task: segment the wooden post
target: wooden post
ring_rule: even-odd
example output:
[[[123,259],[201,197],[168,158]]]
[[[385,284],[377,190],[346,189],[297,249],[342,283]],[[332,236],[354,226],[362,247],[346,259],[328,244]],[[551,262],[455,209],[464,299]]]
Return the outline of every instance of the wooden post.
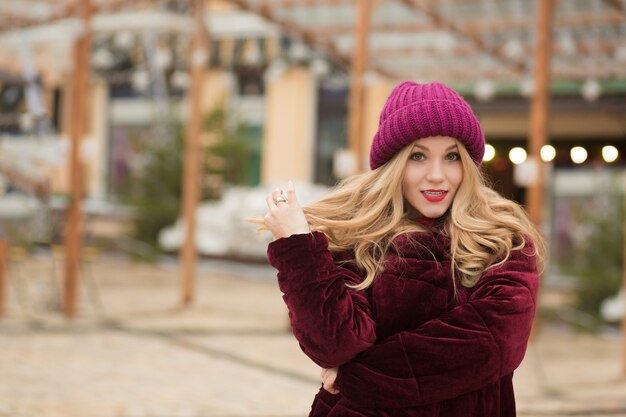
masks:
[[[188,107],[187,122],[185,132],[185,145],[183,165],[183,213],[185,238],[180,255],[182,266],[181,289],[181,301],[183,306],[189,305],[194,297],[195,265],[197,257],[195,242],[195,232],[196,222],[195,215],[200,195],[201,161],[200,133],[201,127],[200,103],[203,80],[204,64],[208,56],[207,45],[207,35],[204,25],[204,0],[193,0],[193,11],[195,19],[195,29],[192,41],[191,56],[190,60],[191,84],[188,89]]]
[[[624,206],[623,208],[624,212],[624,223],[623,228],[624,228],[623,259],[623,288],[622,286],[623,293],[623,297],[622,301],[626,304],[626,172],[624,178],[624,188],[623,192]],[[622,319],[621,323],[622,333],[623,355],[622,372],[625,377],[626,375],[626,305],[625,310]]]
[[[70,197],[66,223],[65,238],[65,249],[66,255],[63,309],[66,317],[71,318],[76,315],[78,278],[81,246],[82,224],[81,201],[83,197],[83,171],[80,156],[81,143],[85,132],[86,121],[87,93],[89,81],[89,61],[91,45],[91,27],[92,5],[90,0],[81,0],[79,7],[85,30],[75,45],[74,54],[74,69],[72,91],[72,123],[70,129],[71,142],[70,157]]]
[[[8,241],[4,239],[0,239],[0,318],[4,317],[6,306],[6,299],[7,277],[6,273],[7,273],[8,248],[9,246]]]
[[[363,120],[364,106],[363,100],[364,96],[364,73],[367,66],[368,56],[368,48],[367,43],[370,19],[371,7],[371,0],[357,0],[357,20],[355,25],[354,36],[356,43],[351,65],[351,77],[348,114],[348,146],[352,154],[356,159],[355,164],[357,172],[362,172],[364,160],[362,153]]]
[[[537,42],[535,56],[535,72],[534,77],[535,89],[531,105],[531,128],[529,140],[529,151],[530,159],[536,163],[536,179],[527,190],[527,206],[530,217],[537,227],[541,227],[543,218],[544,192],[544,175],[543,162],[540,156],[540,151],[547,141],[549,104],[550,66],[550,59],[552,39],[551,35],[553,0],[540,0],[538,4],[537,29]]]

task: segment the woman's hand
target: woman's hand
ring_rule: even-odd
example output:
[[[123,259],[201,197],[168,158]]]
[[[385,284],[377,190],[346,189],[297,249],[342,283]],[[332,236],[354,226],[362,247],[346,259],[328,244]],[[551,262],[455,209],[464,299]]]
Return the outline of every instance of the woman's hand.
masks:
[[[310,229],[304,213],[297,200],[293,183],[288,181],[287,196],[283,195],[280,189],[274,191],[266,197],[266,200],[269,210],[264,217],[265,226],[271,231],[275,239],[286,237],[296,234],[301,234],[310,233]]]
[[[335,388],[334,383],[336,379],[338,371],[337,366],[333,368],[322,368],[321,375],[322,382],[323,384],[323,388],[330,393],[334,395],[339,393],[339,390]]]

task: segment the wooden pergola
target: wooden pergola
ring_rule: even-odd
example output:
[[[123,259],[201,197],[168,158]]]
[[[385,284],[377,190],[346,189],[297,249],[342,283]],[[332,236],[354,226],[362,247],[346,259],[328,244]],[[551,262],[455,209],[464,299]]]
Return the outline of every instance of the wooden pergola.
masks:
[[[374,76],[391,80],[411,79],[428,81],[434,79],[459,85],[472,85],[479,81],[521,83],[525,80],[533,80],[535,89],[531,106],[530,160],[535,162],[536,179],[528,189],[527,199],[529,212],[534,222],[541,223],[544,191],[539,151],[547,141],[547,126],[549,110],[549,86],[555,82],[580,82],[591,79],[601,82],[626,82],[626,2],[619,0],[592,0],[585,2],[569,0],[348,0],[229,0],[241,12],[258,16],[287,35],[350,70],[349,147],[359,165],[362,161],[363,117],[362,100],[364,85]],[[81,194],[81,170],[77,152],[85,127],[85,91],[89,75],[92,23],[98,16],[132,10],[165,10],[182,1],[150,0],[10,0],[0,5],[0,43],[5,36],[68,21],[81,22],[83,30],[76,39],[74,54],[72,149],[71,160],[72,195],[66,237],[67,255],[65,289],[65,312],[70,317],[75,314],[78,257],[80,252]],[[206,65],[201,60],[189,67],[192,83],[188,90],[190,107],[186,132],[186,140],[183,209],[187,230],[194,230],[194,212],[198,202],[199,166],[197,147],[200,127],[198,108],[202,68]],[[187,0],[187,11],[193,18],[192,52],[198,56],[207,53],[211,31],[205,28],[209,11],[218,0]],[[195,249],[192,233],[188,233],[181,255],[182,266],[181,301],[185,305],[193,300]],[[9,65],[10,58],[0,53],[0,66]],[[2,308],[3,281],[0,277],[0,312]],[[0,269],[3,264],[0,244]]]
[[[65,274],[63,286],[63,307],[66,317],[71,318],[76,315],[83,218],[81,203],[83,195],[83,164],[80,158],[81,143],[86,131],[88,85],[91,72],[90,65],[94,18],[98,15],[111,15],[115,13],[145,11],[162,8],[164,2],[116,0],[97,2],[90,0],[76,0],[67,2],[45,1],[12,2],[16,7],[12,9],[8,2],[4,9],[0,8],[0,37],[20,36],[27,39],[34,29],[49,28],[68,21],[78,22],[80,29],[67,35],[74,41],[72,57],[73,62],[71,96],[71,125],[69,129],[71,143],[69,161],[70,194],[65,231]],[[188,91],[189,113],[186,126],[185,161],[183,208],[188,230],[194,230],[194,214],[199,198],[200,176],[200,156],[199,147],[200,119],[199,108],[203,69],[206,62],[194,60],[190,63],[191,86]],[[188,5],[188,18],[193,24],[190,49],[196,54],[208,54],[208,33],[205,27],[204,0],[191,0]],[[190,233],[181,252],[183,268],[181,283],[183,304],[188,304],[192,300],[193,268],[196,252],[192,233]],[[0,316],[4,309],[6,259],[9,242],[0,239]],[[13,66],[14,62],[4,61],[0,58],[0,65]],[[24,3],[30,3],[31,9],[24,7]]]

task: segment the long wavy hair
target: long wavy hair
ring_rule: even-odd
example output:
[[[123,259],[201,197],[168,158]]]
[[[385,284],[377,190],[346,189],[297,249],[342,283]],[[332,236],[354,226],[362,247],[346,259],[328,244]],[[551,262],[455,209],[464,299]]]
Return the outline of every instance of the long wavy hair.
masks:
[[[395,238],[406,233],[425,231],[425,227],[410,218],[413,210],[403,197],[402,188],[405,167],[413,147],[407,146],[389,161],[377,169],[350,177],[339,183],[325,198],[303,208],[311,229],[323,232],[328,238],[330,251],[352,251],[357,266],[366,272],[365,280],[352,287],[359,290],[369,287],[384,267],[384,259]],[[524,248],[528,239],[533,243],[534,251],[539,269],[543,263],[545,248],[543,239],[522,208],[517,204],[501,196],[488,186],[478,167],[474,163],[461,142],[457,142],[463,170],[463,179],[450,207],[441,220],[443,232],[449,234],[452,279],[456,286],[457,272],[462,286],[473,287],[485,272],[506,262],[512,251]]]

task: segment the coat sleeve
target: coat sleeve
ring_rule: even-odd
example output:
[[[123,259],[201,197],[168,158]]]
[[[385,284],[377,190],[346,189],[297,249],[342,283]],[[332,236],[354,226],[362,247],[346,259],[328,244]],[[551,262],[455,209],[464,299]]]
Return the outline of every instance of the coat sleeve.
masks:
[[[335,367],[347,362],[366,349],[372,346],[375,341],[375,325],[372,319],[369,303],[364,292],[350,289],[345,285],[359,283],[362,279],[355,271],[339,266],[335,263],[329,250],[326,236],[321,231],[308,234],[300,234],[276,240],[268,245],[268,260],[278,271],[278,283],[289,312],[292,329],[304,353],[320,366],[328,368]]]
[[[370,348],[351,362],[340,367],[336,385],[345,399],[362,407],[381,408],[401,408],[425,405],[450,399],[481,388],[513,372],[520,364],[524,356],[534,316],[539,278],[534,257],[529,255],[528,248],[513,252],[508,260],[500,267],[489,271],[481,278],[466,302],[452,309],[442,317],[426,322],[417,329],[396,334]]]

